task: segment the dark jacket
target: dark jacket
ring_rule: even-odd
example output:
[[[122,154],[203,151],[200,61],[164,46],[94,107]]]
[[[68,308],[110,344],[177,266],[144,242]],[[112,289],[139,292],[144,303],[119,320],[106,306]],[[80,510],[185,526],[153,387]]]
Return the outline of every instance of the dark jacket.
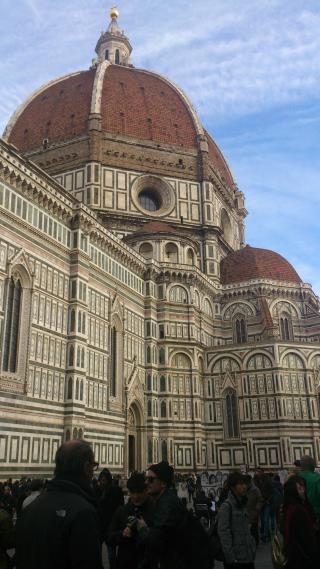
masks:
[[[177,528],[182,524],[187,511],[177,496],[171,489],[167,489],[156,502],[153,521],[153,526],[150,530],[147,539],[147,553],[151,569],[158,568],[160,563],[160,569],[186,569],[186,564],[183,555],[183,545],[177,537]]]
[[[296,503],[298,504],[290,504],[285,511],[284,524],[284,538],[285,550],[288,562],[287,565],[288,569],[314,569],[319,566],[319,560],[317,555],[316,526],[316,518],[311,506],[308,504]]]
[[[256,524],[258,521],[260,513],[262,509],[264,503],[262,495],[260,490],[252,482],[248,489],[247,494],[247,502],[246,506],[249,524]]]
[[[246,500],[238,499],[230,490],[227,500],[222,504],[218,514],[218,533],[225,558],[227,564],[232,564],[236,561],[239,563],[251,563],[254,561],[256,548],[254,540],[250,532],[246,508]]]
[[[102,569],[100,531],[94,496],[88,483],[73,479],[64,480],[54,479],[48,484],[47,491],[40,496],[23,511],[17,522],[17,542],[16,546],[17,564],[17,569]]]
[[[121,488],[117,486],[111,485],[104,489],[99,499],[98,504],[98,510],[101,524],[102,528],[103,539],[106,539],[111,521],[114,514],[117,509],[124,504],[124,499],[123,492]]]
[[[8,569],[7,561],[6,550],[14,547],[15,543],[15,533],[14,528],[11,517],[4,509],[0,509],[0,569]]]
[[[145,541],[138,532],[136,527],[132,525],[132,538],[123,537],[123,531],[128,525],[128,518],[133,517],[137,518],[142,517],[146,523],[148,527],[152,527],[155,504],[149,497],[141,506],[137,507],[133,505],[130,501],[117,509],[112,519],[108,534],[107,544],[110,545],[118,546],[116,568],[119,569],[139,569],[145,566]]]

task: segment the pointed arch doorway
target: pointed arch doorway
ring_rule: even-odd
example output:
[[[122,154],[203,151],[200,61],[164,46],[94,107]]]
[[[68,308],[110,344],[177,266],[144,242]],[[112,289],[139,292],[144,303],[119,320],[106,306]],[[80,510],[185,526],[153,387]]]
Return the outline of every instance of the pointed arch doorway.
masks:
[[[135,470],[142,471],[144,463],[143,456],[143,417],[139,405],[134,401],[130,406],[128,412],[127,435],[127,459],[128,471],[131,472]]]

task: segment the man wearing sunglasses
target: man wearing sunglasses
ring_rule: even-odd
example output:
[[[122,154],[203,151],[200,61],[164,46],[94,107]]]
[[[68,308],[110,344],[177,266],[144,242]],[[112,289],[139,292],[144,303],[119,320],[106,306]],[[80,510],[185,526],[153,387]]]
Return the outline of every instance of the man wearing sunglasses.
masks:
[[[90,444],[80,439],[63,443],[57,451],[55,459],[55,477],[48,483],[46,491],[24,509],[17,523],[17,541],[16,545],[17,569],[102,569],[100,530],[94,494],[91,485],[93,474],[99,465],[94,460],[94,455]]]

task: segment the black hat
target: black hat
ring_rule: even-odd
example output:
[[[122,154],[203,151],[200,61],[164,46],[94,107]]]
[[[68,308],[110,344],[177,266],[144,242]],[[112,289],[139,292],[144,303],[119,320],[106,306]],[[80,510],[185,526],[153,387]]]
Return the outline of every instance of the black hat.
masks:
[[[129,491],[134,492],[134,491],[138,492],[142,492],[144,491],[146,487],[145,482],[145,477],[143,474],[139,473],[133,473],[127,482],[127,487]]]
[[[158,478],[169,486],[173,485],[174,474],[174,470],[169,464],[167,461],[162,461],[149,467],[149,471],[150,470],[155,473]]]

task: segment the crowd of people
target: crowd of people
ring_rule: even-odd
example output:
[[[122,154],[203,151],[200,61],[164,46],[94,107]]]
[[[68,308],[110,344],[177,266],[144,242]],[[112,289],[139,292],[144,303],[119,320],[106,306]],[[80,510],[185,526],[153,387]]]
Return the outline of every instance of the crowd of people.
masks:
[[[256,549],[260,542],[269,542],[277,531],[282,535],[284,556],[287,569],[314,569],[320,565],[319,531],[320,509],[320,475],[315,470],[316,464],[312,457],[306,456],[296,463],[283,486],[278,475],[266,473],[258,467],[253,476],[236,472],[230,474],[218,497],[205,493],[201,486],[201,478],[191,474],[186,481],[187,497],[179,497],[173,468],[165,461],[152,465],[145,473],[133,472],[125,484],[105,467],[96,478],[96,472],[99,466],[95,461],[92,448],[87,442],[78,440],[65,442],[57,451],[54,478],[48,481],[22,479],[14,482],[10,479],[0,485],[0,569],[103,569],[102,546],[108,553],[110,569],[213,569],[216,560],[223,561],[225,569],[254,569]]]

